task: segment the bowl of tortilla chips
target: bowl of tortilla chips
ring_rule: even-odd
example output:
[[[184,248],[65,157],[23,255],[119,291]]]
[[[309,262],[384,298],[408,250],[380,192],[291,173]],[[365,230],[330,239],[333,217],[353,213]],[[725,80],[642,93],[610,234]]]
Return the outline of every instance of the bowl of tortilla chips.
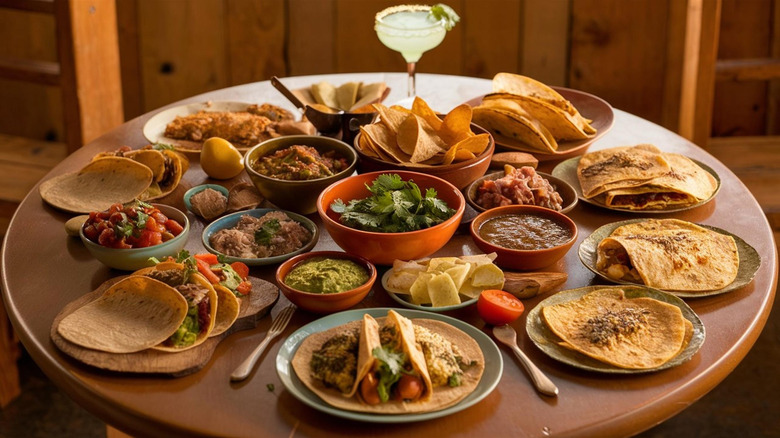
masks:
[[[471,122],[472,111],[469,105],[463,104],[442,116],[433,111],[424,100],[416,97],[410,110],[397,106],[387,107],[375,104],[380,116],[374,122],[360,127],[360,133],[355,137],[354,146],[360,159],[358,165],[358,173],[392,170],[408,170],[432,175],[443,179],[462,189],[485,173],[489,166],[495,147],[493,136],[481,127]]]

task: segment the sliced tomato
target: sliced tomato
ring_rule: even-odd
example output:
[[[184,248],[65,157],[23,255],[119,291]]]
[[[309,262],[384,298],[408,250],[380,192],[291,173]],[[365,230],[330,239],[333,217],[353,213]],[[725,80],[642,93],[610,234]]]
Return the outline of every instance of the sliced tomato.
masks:
[[[217,284],[220,280],[218,276],[211,270],[209,263],[201,259],[196,258],[197,267],[199,272],[212,284]]]
[[[236,292],[242,295],[247,295],[251,292],[252,288],[252,286],[251,282],[247,280],[240,283],[236,289]]]
[[[248,277],[249,273],[249,269],[248,267],[245,263],[241,262],[234,262],[229,265],[233,268],[233,269],[242,279],[246,279]]]
[[[518,298],[507,292],[500,290],[483,290],[480,295],[477,304],[477,308],[481,318],[487,323],[496,326],[508,324],[518,319],[522,314],[524,310],[524,305]]]

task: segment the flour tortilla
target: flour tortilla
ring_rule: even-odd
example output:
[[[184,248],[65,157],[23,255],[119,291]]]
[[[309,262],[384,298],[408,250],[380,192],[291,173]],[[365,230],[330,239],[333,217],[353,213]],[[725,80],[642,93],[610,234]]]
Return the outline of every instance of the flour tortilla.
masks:
[[[92,161],[79,171],[57,176],[42,183],[39,188],[39,192],[43,200],[50,205],[64,211],[77,214],[85,214],[90,212],[107,210],[113,203],[125,203],[130,202],[142,195],[152,183],[153,173],[147,166],[128,158],[116,157],[104,157]]]
[[[679,307],[652,298],[644,297],[630,299],[625,297],[624,291],[616,288],[606,288],[594,291],[576,300],[544,307],[541,311],[543,321],[562,340],[561,345],[608,364],[627,369],[651,369],[664,364],[682,351],[693,333],[693,325],[685,320]],[[610,344],[602,344],[591,342],[591,338],[587,329],[589,320],[604,316],[607,311],[618,312],[626,309],[634,309],[640,312],[644,312],[648,322],[634,333],[613,337]]]
[[[670,166],[670,171],[658,177],[651,179],[641,186],[637,187],[612,190],[606,192],[605,202],[607,206],[635,210],[663,209],[672,206],[685,206],[695,204],[711,197],[717,189],[717,180],[709,173],[689,158],[679,154],[669,153],[662,153],[663,157]]]
[[[517,95],[509,93],[492,93],[487,95],[483,98],[483,102],[496,100],[506,106],[510,102],[516,103],[521,108],[548,129],[556,141],[572,141],[583,140],[593,136],[595,133],[587,133],[573,116],[560,108],[540,99],[529,96]]]
[[[97,299],[89,303],[62,319],[57,329],[60,335],[67,340],[86,348],[114,353],[132,353],[150,348],[164,341],[173,334],[183,321],[187,312],[187,303],[183,296],[170,286],[148,277],[131,276],[116,283]]]
[[[229,329],[237,319],[240,311],[241,301],[231,290],[219,284],[213,285],[217,298],[218,303],[214,325],[209,337],[220,335]]]
[[[647,144],[641,144],[634,146],[624,146],[591,152],[583,155],[578,164],[577,175],[584,198],[591,198],[610,190],[631,188],[641,186],[654,179],[670,172],[671,168],[661,151],[653,145]]]
[[[327,340],[338,333],[362,327],[364,320],[357,320],[320,332],[314,333],[305,338],[296,351],[292,361],[293,368],[299,379],[325,402],[339,409],[376,414],[399,414],[420,413],[437,411],[456,404],[475,390],[484,370],[484,357],[478,344],[471,336],[444,322],[426,319],[413,319],[410,323],[424,327],[433,332],[438,333],[458,347],[466,362],[473,360],[475,364],[467,369],[461,379],[463,385],[456,387],[435,387],[428,401],[418,400],[414,402],[401,402],[391,401],[377,405],[370,405],[363,403],[356,394],[356,385],[349,394],[342,394],[336,389],[326,387],[319,381],[312,377],[310,362],[313,353]],[[390,316],[386,318],[378,318],[376,328],[376,339],[370,334],[368,338],[376,340],[364,344],[362,332],[359,357],[373,357],[362,352],[364,345],[372,346],[378,345],[378,324],[384,324]],[[357,375],[363,377],[368,371],[360,366],[366,363],[359,360]]]
[[[643,284],[663,290],[701,292],[721,289],[734,281],[739,269],[739,256],[737,247],[733,237],[710,230],[689,222],[675,219],[651,220],[619,226],[611,235],[600,242],[597,251],[597,269],[606,272],[615,259],[610,253],[627,258],[629,267],[635,269]]]
[[[546,126],[518,106],[512,106],[503,102],[488,100],[473,109],[472,121],[490,132],[498,143],[510,147],[525,149],[548,153],[555,152],[558,148],[557,142]]]

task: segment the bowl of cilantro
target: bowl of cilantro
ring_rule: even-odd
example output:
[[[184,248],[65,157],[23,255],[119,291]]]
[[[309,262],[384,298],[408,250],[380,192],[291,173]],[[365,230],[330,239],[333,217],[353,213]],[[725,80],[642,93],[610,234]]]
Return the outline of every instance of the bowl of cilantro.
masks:
[[[431,175],[415,172],[399,171],[374,172],[355,175],[336,182],[322,191],[317,201],[317,210],[325,228],[333,239],[345,252],[358,255],[378,265],[391,265],[394,260],[409,260],[422,258],[431,255],[443,247],[457,230],[465,209],[465,200],[459,189],[447,181]]]

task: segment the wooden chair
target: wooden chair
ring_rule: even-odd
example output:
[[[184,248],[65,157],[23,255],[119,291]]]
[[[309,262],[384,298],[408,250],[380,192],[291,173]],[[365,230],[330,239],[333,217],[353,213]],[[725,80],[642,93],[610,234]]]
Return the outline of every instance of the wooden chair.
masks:
[[[30,13],[50,14],[54,17],[58,62],[0,58],[0,78],[22,81],[57,87],[61,90],[66,144],[68,154],[124,121],[119,58],[118,38],[115,0],[0,0],[0,7],[18,10]],[[20,353],[18,341],[15,337],[4,307],[0,301],[0,407],[4,407],[20,393],[19,376],[16,362]],[[15,206],[21,196],[13,199],[3,199],[2,204]],[[33,148],[41,142],[31,141],[28,147]]]

